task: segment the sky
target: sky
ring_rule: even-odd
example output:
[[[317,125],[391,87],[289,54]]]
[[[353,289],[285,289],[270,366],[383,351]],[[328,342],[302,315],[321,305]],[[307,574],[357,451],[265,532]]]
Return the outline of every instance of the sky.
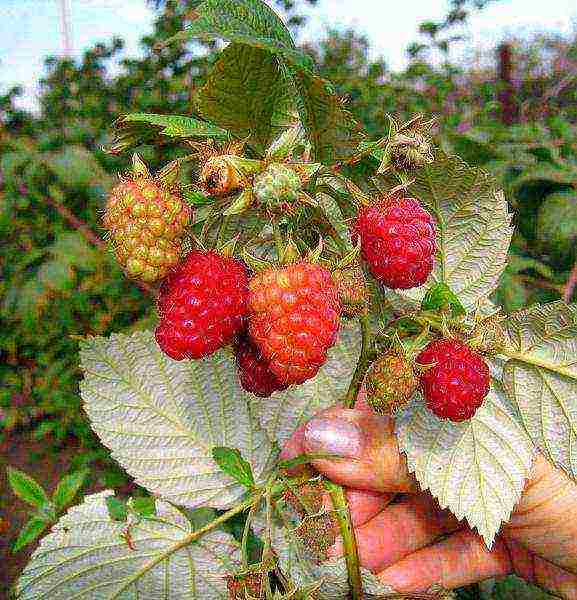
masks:
[[[115,36],[125,38],[127,55],[139,53],[139,39],[151,30],[153,13],[144,0],[0,0],[0,91],[14,84],[23,84],[26,93],[20,103],[21,107],[35,109],[37,93],[37,83],[43,72],[43,57],[53,54],[61,54],[63,49],[59,7],[61,1],[67,1],[70,6],[72,29],[72,44],[74,56],[79,56],[84,49],[99,41],[105,41]],[[406,62],[405,48],[417,38],[418,23],[425,20],[443,18],[449,0],[319,0],[317,7],[307,7],[308,23],[301,36],[303,40],[317,40],[328,26],[343,29],[351,27],[367,35],[372,45],[371,56],[383,56],[391,68],[400,70]],[[577,25],[577,2],[573,0],[501,0],[473,17],[466,29],[471,41],[462,47],[461,52],[473,47],[482,47],[489,53],[501,39],[510,36],[525,36],[537,31],[561,31],[570,34]]]

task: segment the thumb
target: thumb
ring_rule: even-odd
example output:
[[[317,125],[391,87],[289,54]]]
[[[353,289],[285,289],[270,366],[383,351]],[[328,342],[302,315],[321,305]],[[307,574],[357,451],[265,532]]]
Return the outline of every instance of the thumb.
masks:
[[[405,492],[418,491],[417,484],[408,471],[405,459],[399,450],[391,419],[363,411],[334,407],[319,414],[309,422],[304,429],[302,441],[304,452],[330,454],[343,458],[332,460],[317,460],[313,462],[314,467],[336,483],[352,488],[384,492]]]

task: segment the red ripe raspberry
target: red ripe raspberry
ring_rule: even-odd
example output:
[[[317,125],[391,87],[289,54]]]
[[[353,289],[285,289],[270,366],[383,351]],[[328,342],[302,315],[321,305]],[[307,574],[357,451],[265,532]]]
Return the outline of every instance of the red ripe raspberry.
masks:
[[[283,385],[299,384],[315,376],[327,357],[327,351],[334,344],[339,326],[341,309],[337,289],[328,270],[320,265],[299,261],[286,266],[269,269],[252,278],[250,285],[250,310],[249,333],[265,359],[269,361],[271,370]]]
[[[240,383],[244,390],[260,397],[269,397],[273,392],[285,390],[288,386],[281,383],[276,376],[270,369],[269,362],[263,358],[258,350],[250,340],[244,338],[239,341],[236,350],[236,357]]]
[[[161,286],[158,303],[160,322],[155,333],[158,344],[167,355],[176,360],[200,358],[209,355],[232,341],[235,335],[243,329],[244,321],[248,308],[248,274],[244,264],[233,258],[228,258],[212,251],[192,251],[185,259],[166,279]]]
[[[417,358],[417,363],[423,366],[433,365],[420,376],[420,381],[428,408],[437,416],[456,422],[470,419],[481,405],[489,390],[490,382],[490,373],[487,365],[481,355],[471,349],[467,344],[453,338],[430,342]]]
[[[371,272],[376,279],[391,289],[407,289],[420,286],[426,281],[433,268],[433,258],[436,248],[434,219],[415,199],[395,196],[386,199],[376,204],[361,209],[356,222],[356,233],[360,236],[362,256],[368,264]]]

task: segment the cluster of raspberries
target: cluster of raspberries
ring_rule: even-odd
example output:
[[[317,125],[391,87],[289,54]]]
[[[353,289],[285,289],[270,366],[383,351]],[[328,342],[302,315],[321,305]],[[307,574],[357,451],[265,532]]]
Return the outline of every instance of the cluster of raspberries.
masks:
[[[346,316],[351,294],[350,285],[321,265],[304,260],[273,267],[252,276],[243,262],[210,250],[194,250],[181,259],[181,238],[191,215],[185,203],[174,189],[167,188],[153,177],[123,181],[109,197],[105,219],[119,261],[129,274],[150,281],[162,279],[158,302],[160,322],[156,330],[156,340],[163,351],[174,360],[203,358],[231,343],[234,347],[241,386],[248,391],[263,398],[314,377],[327,358],[327,352],[335,342],[342,313]],[[360,239],[362,257],[373,275],[381,284],[392,289],[407,289],[422,285],[430,275],[436,250],[434,218],[416,200],[396,193],[360,209],[353,230],[353,236]],[[432,342],[416,359],[424,367],[420,382],[428,406],[438,416],[456,421],[470,418],[488,392],[489,376],[484,360],[466,345],[453,339]],[[374,368],[367,381],[377,407],[391,406],[411,394],[415,386],[410,365],[405,366],[399,357],[389,357]],[[361,311],[363,298],[353,298]]]
[[[243,263],[234,258],[223,256],[216,251],[196,251],[189,253],[183,262],[162,282],[158,304],[160,323],[156,330],[157,342],[166,354],[176,360],[202,358],[231,343],[235,346],[240,380],[243,388],[263,398],[314,377],[327,358],[327,351],[335,342],[340,323],[341,307],[337,290],[329,271],[320,265],[301,260],[284,266],[272,267],[252,277]]]

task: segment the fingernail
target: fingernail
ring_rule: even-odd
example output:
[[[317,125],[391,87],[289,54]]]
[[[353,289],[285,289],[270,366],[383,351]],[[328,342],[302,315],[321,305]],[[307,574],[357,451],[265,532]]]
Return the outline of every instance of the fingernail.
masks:
[[[333,454],[345,458],[356,458],[360,456],[362,445],[362,433],[357,424],[341,419],[317,418],[311,420],[306,426],[304,434],[304,444],[308,453],[322,453]]]

